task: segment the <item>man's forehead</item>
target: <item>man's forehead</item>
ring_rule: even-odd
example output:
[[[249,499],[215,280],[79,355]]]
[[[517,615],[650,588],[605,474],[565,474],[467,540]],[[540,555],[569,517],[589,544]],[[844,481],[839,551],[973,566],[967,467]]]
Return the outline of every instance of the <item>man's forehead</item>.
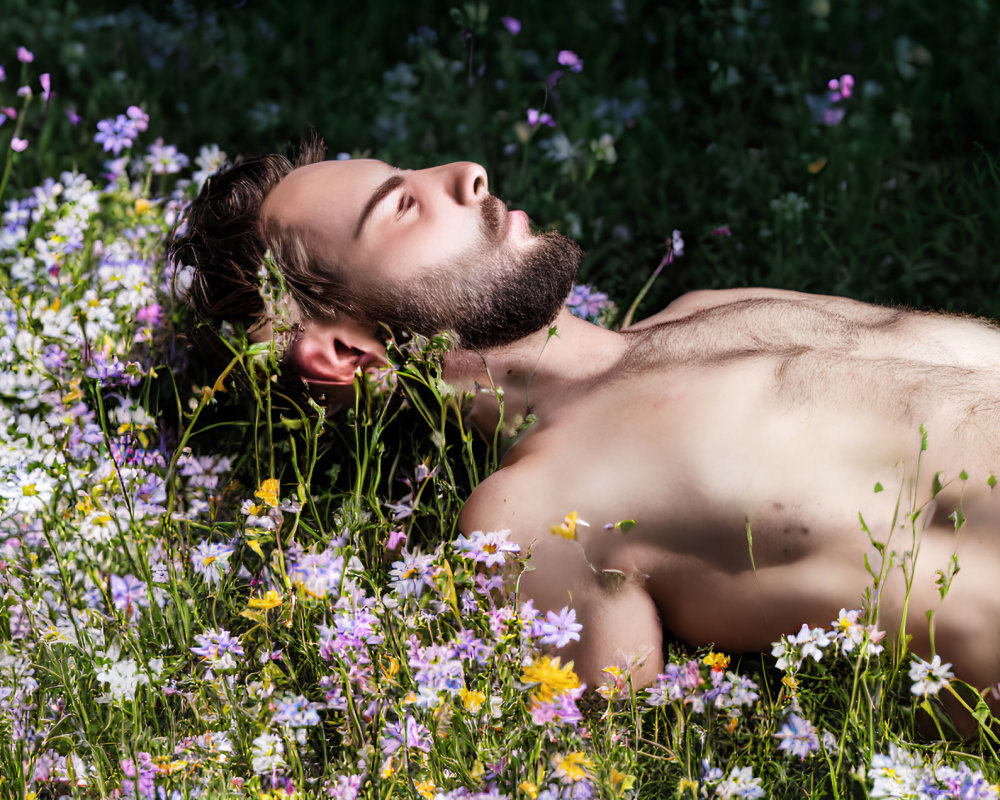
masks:
[[[278,183],[267,195],[263,209],[265,215],[294,216],[319,208],[328,208],[331,202],[346,202],[371,183],[377,181],[393,168],[383,162],[371,159],[354,159],[341,161],[324,161],[296,168]]]

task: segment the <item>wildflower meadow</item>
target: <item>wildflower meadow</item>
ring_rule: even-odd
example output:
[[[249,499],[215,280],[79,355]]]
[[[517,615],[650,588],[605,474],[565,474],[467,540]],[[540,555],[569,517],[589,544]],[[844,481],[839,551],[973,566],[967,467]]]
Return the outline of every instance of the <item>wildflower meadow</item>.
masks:
[[[372,156],[410,167],[461,158],[485,163],[496,195],[581,241],[590,254],[567,302],[576,314],[613,328],[650,314],[687,289],[761,284],[997,316],[1000,269],[1000,10],[985,0],[949,3],[850,0],[530,3],[372,3],[359,7],[239,2],[110,5],[100,12],[14,0],[0,26],[0,750],[0,798],[530,798],[1000,798],[1000,729],[989,709],[1000,687],[968,687],[953,675],[946,651],[927,661],[907,651],[905,631],[881,630],[873,597],[848,597],[827,625],[786,631],[766,653],[730,653],[669,643],[665,669],[651,686],[633,686],[626,664],[608,664],[602,684],[585,687],[560,651],[580,636],[573,607],[541,613],[518,595],[518,576],[530,559],[499,530],[458,531],[458,513],[473,487],[498,466],[507,437],[482,440],[464,420],[469,401],[440,377],[449,336],[390,343],[391,367],[357,379],[354,404],[334,415],[308,398],[281,369],[274,343],[249,343],[243,330],[199,324],[184,303],[191,268],[166,258],[168,240],[185,227],[184,209],[210,174],[240,154],[284,149],[315,127],[337,158]],[[966,708],[956,731],[943,705]],[[261,293],[279,291],[262,264]],[[918,509],[899,509],[915,530]]]

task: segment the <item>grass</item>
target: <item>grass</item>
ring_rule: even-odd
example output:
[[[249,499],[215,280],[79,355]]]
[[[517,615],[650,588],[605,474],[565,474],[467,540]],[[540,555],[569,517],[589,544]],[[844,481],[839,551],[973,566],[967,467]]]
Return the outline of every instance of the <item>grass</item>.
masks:
[[[915,695],[906,648],[878,648],[862,616],[824,631],[789,632],[776,654],[722,654],[672,647],[669,670],[652,692],[630,692],[611,672],[602,693],[580,694],[546,627],[516,602],[517,553],[490,567],[457,546],[457,510],[499,457],[462,424],[465,401],[440,381],[441,339],[398,348],[383,379],[360,386],[355,408],[335,420],[284,393],[268,347],[229,340],[220,366],[203,361],[162,253],[166,235],[196,186],[186,181],[199,164],[161,175],[142,157],[158,135],[192,157],[211,141],[233,154],[281,149],[315,125],[335,152],[368,153],[410,167],[469,157],[487,164],[494,190],[538,221],[576,235],[589,252],[584,275],[625,310],[661,261],[675,228],[687,246],[655,279],[638,308],[640,319],[686,289],[764,284],[997,316],[998,112],[989,95],[999,76],[997,8],[984,2],[928,3],[579,3],[556,25],[550,4],[464,5],[447,14],[429,3],[310,8],[305,4],[109,5],[104,11],[13,0],[0,25],[0,107],[19,110],[1,125],[5,215],[0,236],[4,419],[0,463],[0,795],[14,797],[199,796],[457,797],[478,792],[509,797],[915,796],[966,787],[968,796],[997,796],[996,726],[983,706],[974,738],[937,740],[927,710],[947,732],[934,695],[967,694],[957,681],[933,681]],[[136,103],[151,115],[126,174],[107,182],[95,125]],[[827,80],[851,72],[858,80],[839,126],[817,122]],[[585,66],[545,88],[561,49],[578,52]],[[556,127],[526,125],[529,107],[551,113]],[[57,95],[44,104],[37,76],[48,71]],[[516,37],[499,20],[506,12],[523,23]],[[66,168],[90,175],[90,185],[60,174]],[[20,44],[35,52],[31,64],[16,61]],[[29,143],[22,153],[7,148],[13,134]],[[22,83],[34,88],[30,103],[15,94]]]

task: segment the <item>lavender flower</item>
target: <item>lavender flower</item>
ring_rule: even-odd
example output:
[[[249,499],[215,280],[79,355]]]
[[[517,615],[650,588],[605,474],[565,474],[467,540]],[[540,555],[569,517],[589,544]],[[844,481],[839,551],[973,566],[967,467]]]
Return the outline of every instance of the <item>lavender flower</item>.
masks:
[[[596,322],[606,312],[614,307],[606,293],[595,290],[592,286],[585,284],[576,284],[573,288],[566,300],[566,306],[575,316]]]
[[[146,584],[129,573],[123,576],[112,575],[110,579],[110,585],[113,605],[127,616],[131,616],[136,607],[148,607],[150,603]]]
[[[812,752],[819,749],[819,739],[814,725],[808,720],[794,713],[791,713],[778,733],[773,735],[781,741],[777,748],[784,751],[790,755],[798,756],[803,760]]]
[[[423,555],[411,553],[404,547],[402,551],[402,560],[393,563],[390,572],[392,588],[397,591],[404,597],[410,596],[419,597],[425,586],[430,587],[432,579],[437,570],[433,565],[435,557],[433,554]]]
[[[163,175],[176,173],[189,164],[188,156],[178,151],[175,145],[165,145],[163,140],[160,136],[148,149],[148,154],[143,158],[151,167],[153,174]]]
[[[527,111],[527,120],[529,125],[533,128],[539,125],[545,125],[549,127],[554,127],[555,123],[551,115],[545,112],[540,112],[536,109],[530,107]]]
[[[563,607],[559,612],[547,611],[546,621],[541,623],[540,628],[541,636],[540,640],[542,644],[550,645],[558,649],[563,647],[571,641],[579,641],[583,626],[576,622],[576,613],[574,609],[569,607]]]
[[[575,52],[568,50],[561,50],[557,56],[557,60],[560,65],[567,67],[573,72],[580,73],[583,68],[583,61]]]
[[[199,646],[190,648],[192,652],[208,663],[211,668],[219,670],[227,670],[236,667],[236,657],[244,656],[244,651],[238,639],[234,638],[226,629],[209,629],[203,634],[199,634],[194,637]]]
[[[521,31],[522,27],[521,22],[517,19],[509,16],[505,16],[500,19],[501,22],[509,33],[514,36],[518,35]]]
[[[105,152],[112,152],[115,157],[119,156],[121,151],[132,146],[139,133],[145,131],[148,125],[148,115],[136,106],[130,106],[125,114],[120,114],[115,118],[102,120],[97,124],[98,131],[93,140],[102,145]]]
[[[431,745],[430,740],[430,732],[411,715],[407,715],[405,721],[386,724],[383,730],[383,737],[381,741],[381,747],[384,754],[391,755],[401,748],[416,749],[425,752],[430,752]]]

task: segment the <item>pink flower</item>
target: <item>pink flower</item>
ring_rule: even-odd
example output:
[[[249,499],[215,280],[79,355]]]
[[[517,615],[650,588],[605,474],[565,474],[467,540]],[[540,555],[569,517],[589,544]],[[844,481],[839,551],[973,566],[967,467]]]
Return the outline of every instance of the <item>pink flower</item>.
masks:
[[[521,22],[517,19],[509,16],[505,16],[500,20],[511,35],[518,35],[521,31]]]
[[[713,229],[710,233],[710,235],[715,236],[732,236],[731,230],[728,225],[724,225]]]
[[[551,116],[547,113],[538,111],[538,110],[530,107],[527,111],[527,120],[530,126],[533,128],[539,125],[546,125],[550,127],[554,127],[555,123]]]
[[[390,531],[386,547],[387,550],[395,550],[405,543],[407,538],[406,532],[402,529],[396,529],[391,531]]]
[[[22,46],[17,48],[17,59],[22,63],[31,63],[34,59],[34,54]]]
[[[583,68],[583,61],[575,52],[568,50],[561,50],[557,56],[557,60],[560,65],[568,67],[572,72],[581,72]]]
[[[28,146],[29,142],[25,139],[21,139],[16,136],[12,138],[10,145],[11,149],[16,152],[23,152]]]
[[[43,98],[45,103],[48,104],[51,94],[51,86],[50,73],[42,73],[39,77],[39,82],[43,91]]]
[[[139,323],[151,326],[156,326],[163,308],[158,304],[154,303],[139,309],[136,313],[136,319]]]
[[[71,108],[66,109],[66,115],[72,125],[77,125],[81,121],[81,117],[77,114],[75,108],[71,107]]]

